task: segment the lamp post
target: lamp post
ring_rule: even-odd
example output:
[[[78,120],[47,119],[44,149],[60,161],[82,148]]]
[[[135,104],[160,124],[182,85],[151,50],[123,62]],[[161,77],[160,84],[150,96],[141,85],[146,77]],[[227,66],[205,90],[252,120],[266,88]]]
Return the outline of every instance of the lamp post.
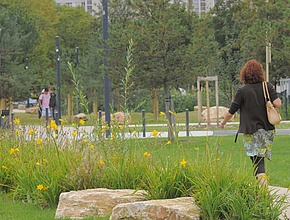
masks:
[[[25,70],[28,71],[28,58],[26,58],[25,63]],[[28,96],[26,108],[29,108],[30,106],[29,99],[31,98],[29,97]]]
[[[110,80],[106,72],[104,75],[104,89],[105,107],[105,120],[109,127],[110,129]],[[108,0],[102,0],[103,12],[103,21],[102,25],[103,29],[103,38],[105,42],[108,38]],[[104,57],[104,61],[105,71],[107,71],[108,63],[106,57]],[[108,54],[108,48],[105,44],[104,47],[104,49],[107,56]],[[110,130],[107,130],[106,133],[107,138],[110,134]]]
[[[57,107],[56,122],[58,126],[59,124],[59,119],[61,119],[61,102],[60,85],[60,61],[59,44],[59,36],[56,36],[56,70],[57,86],[57,93],[58,91],[57,98]]]
[[[75,65],[77,69],[79,62],[79,49],[80,48],[76,47],[76,52],[75,50],[76,54],[76,62]],[[77,114],[81,113],[79,111],[79,100],[77,95],[76,98],[76,114]]]
[[[269,82],[269,65],[271,62],[271,44],[268,40],[266,43],[266,81]]]

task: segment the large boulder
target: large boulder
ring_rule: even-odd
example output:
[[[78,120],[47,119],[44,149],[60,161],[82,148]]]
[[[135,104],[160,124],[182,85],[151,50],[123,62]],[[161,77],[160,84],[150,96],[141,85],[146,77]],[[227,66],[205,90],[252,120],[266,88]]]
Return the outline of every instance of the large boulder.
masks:
[[[194,199],[191,197],[183,197],[179,198],[160,200],[153,200],[145,201],[130,203],[118,204],[113,210],[110,220],[128,219],[133,220],[144,220],[142,219],[151,220],[199,220],[199,209],[194,203]]]
[[[119,124],[130,124],[131,122],[131,116],[128,114],[126,114],[122,112],[117,112],[113,114],[112,120],[116,121]]]
[[[26,105],[24,104],[18,104],[18,109],[21,110],[25,110],[26,109]]]
[[[210,118],[210,122],[216,122],[217,120],[217,107],[215,106],[211,107],[209,109]],[[228,111],[230,109],[222,106],[219,106],[218,109],[219,117],[218,121],[220,121],[224,119],[224,117]],[[206,109],[201,112],[201,120],[205,122],[207,122],[207,116],[208,112],[207,109]],[[232,121],[233,121],[234,118],[233,118],[231,119],[229,120]]]
[[[125,114],[122,112],[117,112],[115,113],[110,115],[110,117],[111,121],[116,122],[118,125],[129,124],[131,123],[131,118],[130,114]],[[105,119],[105,116],[102,112],[102,122],[103,122],[107,121]]]
[[[55,218],[83,218],[93,216],[99,216],[103,217],[108,216],[111,214],[113,208],[117,205],[123,203],[128,203],[145,200],[145,191],[137,191],[129,189],[113,190],[102,188],[92,189],[76,191],[67,192],[61,193],[59,200],[58,206],[56,212]]]
[[[81,120],[87,121],[89,119],[87,117],[84,113],[80,113],[74,116],[74,120],[75,122],[79,122]]]
[[[31,108],[27,108],[25,109],[26,113],[34,114],[38,114],[38,109],[40,108],[36,107],[29,107]]]

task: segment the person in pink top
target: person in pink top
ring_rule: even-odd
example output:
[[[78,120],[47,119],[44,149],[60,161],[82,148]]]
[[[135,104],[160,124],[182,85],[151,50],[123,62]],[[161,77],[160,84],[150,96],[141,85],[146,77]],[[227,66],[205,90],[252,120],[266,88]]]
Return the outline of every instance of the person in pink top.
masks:
[[[50,94],[48,88],[45,88],[44,90],[39,97],[38,101],[40,108],[41,106],[42,112],[42,116],[44,117],[44,121],[47,123],[49,121],[51,116],[49,104],[50,100]],[[48,121],[47,120],[48,118]]]

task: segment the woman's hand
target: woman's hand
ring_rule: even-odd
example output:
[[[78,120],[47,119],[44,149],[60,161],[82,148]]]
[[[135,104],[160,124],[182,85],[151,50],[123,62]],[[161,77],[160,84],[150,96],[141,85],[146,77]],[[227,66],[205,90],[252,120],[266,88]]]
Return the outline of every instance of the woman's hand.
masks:
[[[225,124],[227,124],[222,122],[220,124],[220,128],[224,129],[225,128]]]

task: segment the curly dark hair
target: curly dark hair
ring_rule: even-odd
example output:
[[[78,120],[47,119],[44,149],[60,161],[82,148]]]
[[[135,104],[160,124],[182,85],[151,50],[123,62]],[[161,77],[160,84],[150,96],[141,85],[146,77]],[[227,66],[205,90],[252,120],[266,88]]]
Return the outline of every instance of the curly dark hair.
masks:
[[[240,81],[245,83],[246,84],[252,84],[261,82],[265,81],[265,73],[262,64],[257,61],[258,60],[252,59],[254,60],[249,60],[242,68],[240,72]]]

